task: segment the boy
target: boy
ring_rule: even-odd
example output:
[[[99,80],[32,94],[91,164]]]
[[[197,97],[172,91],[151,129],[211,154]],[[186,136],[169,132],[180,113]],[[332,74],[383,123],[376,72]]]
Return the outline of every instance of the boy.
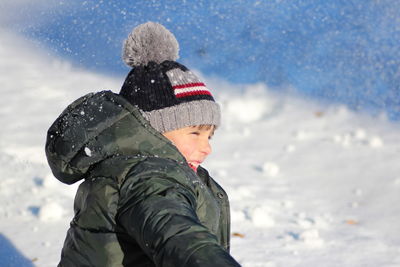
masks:
[[[209,140],[220,123],[220,110],[209,91],[199,79],[184,66],[174,61],[178,58],[178,44],[174,36],[160,24],[149,22],[136,27],[125,42],[123,57],[126,63],[133,67],[126,79],[119,94],[106,91],[84,96],[69,105],[49,129],[46,144],[46,154],[53,173],[60,181],[69,184],[84,179],[77,192],[74,205],[75,214],[65,241],[59,266],[240,266],[229,254],[230,221],[228,200],[224,191],[200,165],[211,152]]]

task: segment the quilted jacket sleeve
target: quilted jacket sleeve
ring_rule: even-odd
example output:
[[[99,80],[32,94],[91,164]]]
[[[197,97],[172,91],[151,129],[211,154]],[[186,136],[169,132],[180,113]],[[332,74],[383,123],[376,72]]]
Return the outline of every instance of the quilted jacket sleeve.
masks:
[[[126,231],[140,246],[156,266],[164,267],[171,266],[188,266],[192,267],[201,266],[240,266],[218,243],[217,238],[204,226],[200,222],[195,212],[197,204],[195,194],[192,190],[176,182],[173,178],[155,174],[139,177],[128,177],[122,186],[120,192],[120,211],[117,219],[119,223]]]

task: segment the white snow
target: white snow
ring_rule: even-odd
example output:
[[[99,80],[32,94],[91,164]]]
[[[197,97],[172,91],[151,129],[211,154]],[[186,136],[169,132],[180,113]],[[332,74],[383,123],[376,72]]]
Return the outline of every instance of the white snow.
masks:
[[[84,150],[85,154],[89,157],[93,156],[92,155],[92,151],[87,147],[85,147]]]
[[[344,107],[317,103],[271,90],[264,85],[234,85],[222,80],[206,77],[206,83],[221,103],[224,116],[222,127],[217,131],[212,141],[213,153],[204,164],[217,181],[224,186],[231,199],[232,221],[232,255],[245,267],[313,266],[340,267],[368,266],[400,267],[400,128],[397,122],[389,122],[383,117],[375,118],[353,112]],[[113,78],[79,69],[34,48],[28,41],[0,29],[0,82],[1,86],[0,113],[1,130],[0,135],[0,250],[0,259],[0,266],[57,266],[66,231],[73,214],[73,198],[78,184],[70,186],[57,182],[47,165],[44,150],[46,131],[54,120],[70,102],[88,92],[109,89],[117,92],[125,77]],[[88,156],[92,153],[85,150]]]
[[[262,167],[262,170],[265,175],[272,177],[274,177],[278,175],[280,170],[278,165],[276,163],[272,162],[265,162]]]
[[[38,215],[39,219],[43,221],[56,221],[60,219],[62,219],[64,213],[64,209],[60,204],[53,202],[49,202],[51,203],[46,203],[41,206]]]

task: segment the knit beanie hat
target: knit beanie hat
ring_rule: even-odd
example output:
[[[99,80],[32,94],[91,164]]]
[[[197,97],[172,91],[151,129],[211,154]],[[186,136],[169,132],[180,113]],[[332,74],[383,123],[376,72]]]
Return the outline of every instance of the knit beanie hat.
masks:
[[[160,24],[152,22],[148,22],[135,27],[123,44],[123,61],[132,68],[125,81],[119,94],[142,111],[143,115],[157,131],[162,133],[189,126],[204,125],[220,126],[220,109],[206,85],[193,73],[189,69],[175,61],[178,57],[179,45],[173,34]]]

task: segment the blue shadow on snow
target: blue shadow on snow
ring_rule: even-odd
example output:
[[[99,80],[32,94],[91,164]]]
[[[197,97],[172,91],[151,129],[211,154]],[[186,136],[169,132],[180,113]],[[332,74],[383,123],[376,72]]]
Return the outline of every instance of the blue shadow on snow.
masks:
[[[0,265],[3,267],[16,267],[14,266],[23,267],[34,267],[34,265],[31,260],[27,259],[17,248],[16,249],[9,239],[7,239],[4,235],[0,233]]]

